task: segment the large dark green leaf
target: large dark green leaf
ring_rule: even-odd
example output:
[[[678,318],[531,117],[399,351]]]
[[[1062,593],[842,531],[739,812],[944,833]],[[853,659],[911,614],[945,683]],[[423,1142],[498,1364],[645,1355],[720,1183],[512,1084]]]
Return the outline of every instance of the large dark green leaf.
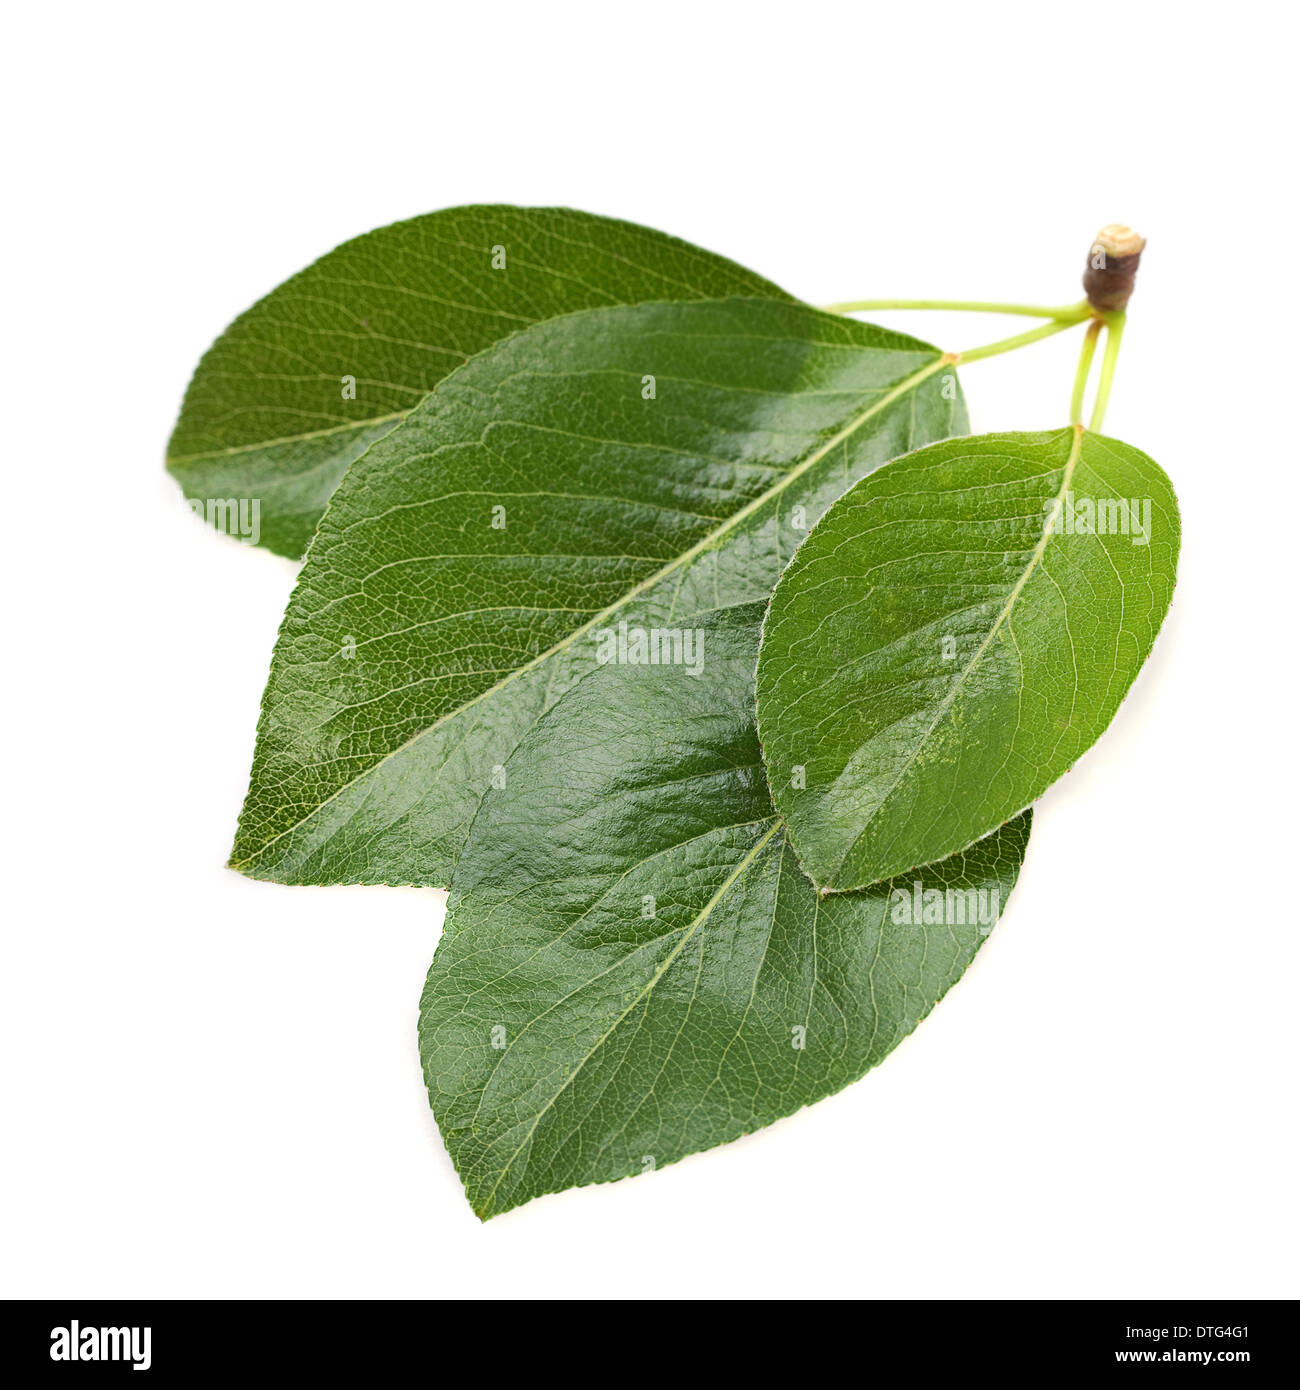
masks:
[[[943,442],[898,460],[859,483],[830,509],[782,576],[766,622],[758,673],[759,726],[772,789],[804,868],[816,884],[832,892],[857,888],[962,849],[1027,806],[1095,742],[1113,717],[1154,642],[1172,595],[1180,534],[1176,499],[1165,473],[1147,455],[1116,441],[1071,428],[1052,433],[994,435]]]
[[[749,294],[786,300],[783,290],[728,260],[648,228],[566,209],[472,206],[440,211],[382,228],[343,244],[273,291],[236,320],[205,355],[189,386],[168,451],[168,466],[192,501],[224,503],[204,509],[210,520],[230,529],[241,519],[245,536],[275,551],[295,558],[304,552],[334,487],[353,460],[397,423],[443,376],[492,343],[541,319],[590,307],[669,299],[679,301]]]
[[[889,458],[965,425],[955,379],[936,350],[912,339],[799,306],[760,299],[593,310],[546,322],[501,343],[446,379],[406,421],[355,463],[331,500],[286,615],[267,688],[251,785],[231,862],[249,875],[286,881],[446,884],[478,801],[529,725],[596,660],[602,640],[622,623],[678,626],[702,610],[766,597],[804,531],[846,486]]]
[[[753,718],[753,674],[762,604],[753,604],[698,618],[699,672],[682,665],[604,665],[585,678],[538,723],[506,765],[505,786],[485,797],[454,878],[447,924],[423,993],[420,1046],[432,1105],[473,1209],[484,1219],[546,1192],[633,1175],[738,1137],[844,1087],[885,1057],[957,980],[978,949],[1014,885],[1029,830],[1028,814],[972,849],[911,877],[858,894],[821,899],[799,870],[766,790]]]

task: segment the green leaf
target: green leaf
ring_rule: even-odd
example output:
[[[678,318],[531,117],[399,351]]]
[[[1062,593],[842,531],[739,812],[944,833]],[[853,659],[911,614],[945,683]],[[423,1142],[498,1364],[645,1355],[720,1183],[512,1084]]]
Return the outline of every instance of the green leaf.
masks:
[[[593,310],[545,322],[494,347],[445,380],[407,420],[355,463],[331,500],[285,617],[266,693],[250,790],[232,857],[234,868],[278,881],[446,884],[479,799],[529,726],[596,660],[599,643],[623,621],[671,627],[704,609],[766,598],[799,539],[843,488],[892,456],[965,425],[955,377],[936,350],[912,339],[800,306],[758,299]]]
[[[882,468],[841,497],[808,538],[775,589],[757,669],[759,726],[770,783],[806,873],[827,892],[854,889],[960,850],[1025,808],[1095,742],[1113,717],[1155,640],[1171,598],[1179,543],[1178,505],[1166,475],[1149,457],[1117,441],[1069,428],[1052,433],[993,435],[938,443]]]
[[[679,301],[742,295],[789,299],[783,291],[737,264],[673,237],[625,222],[565,209],[471,206],[445,210],[397,223],[346,242],[273,291],[231,324],[196,368],[167,452],[168,468],[213,524],[235,531],[291,558],[303,555],[331,493],[351,462],[402,419],[444,376],[490,344],[537,321],[586,308],[667,299]]]
[[[423,992],[419,1041],[431,1103],[473,1209],[485,1219],[546,1192],[638,1174],[748,1133],[846,1086],[884,1058],[961,976],[1013,888],[1029,832],[1028,814],[968,851],[902,882],[823,900],[799,871],[765,787],[753,716],[753,673],[762,603],[698,617],[699,674],[684,665],[605,665],[578,684],[536,725],[506,766],[505,786],[485,798],[456,872],[446,927]]]

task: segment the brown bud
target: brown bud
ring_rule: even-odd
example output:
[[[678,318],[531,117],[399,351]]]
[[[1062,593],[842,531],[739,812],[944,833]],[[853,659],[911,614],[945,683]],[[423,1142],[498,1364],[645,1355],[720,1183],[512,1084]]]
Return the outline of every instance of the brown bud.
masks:
[[[1083,283],[1090,305],[1100,311],[1113,312],[1125,309],[1134,287],[1134,282],[1145,240],[1130,228],[1121,224],[1109,224],[1098,233],[1089,252]]]

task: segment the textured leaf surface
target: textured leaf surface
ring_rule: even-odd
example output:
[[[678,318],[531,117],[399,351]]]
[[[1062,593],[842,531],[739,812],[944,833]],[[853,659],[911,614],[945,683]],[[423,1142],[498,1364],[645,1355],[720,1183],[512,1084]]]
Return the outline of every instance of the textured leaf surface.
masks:
[[[261,544],[293,558],[303,554],[332,491],[351,462],[388,431],[447,373],[504,336],[551,316],[604,305],[749,295],[788,299],[782,290],[725,258],[648,228],[566,209],[472,206],[444,210],[382,228],[343,244],[273,291],[234,322],[205,355],[191,382],[168,451],[168,466],[191,499],[258,499]]]
[[[474,1210],[485,1219],[546,1192],[641,1173],[761,1127],[851,1083],[890,1052],[965,970],[1014,885],[1029,829],[1028,814],[969,850],[904,882],[822,899],[799,870],[765,786],[753,717],[753,674],[762,604],[751,604],[703,618],[700,674],[681,666],[605,665],[586,677],[539,722],[507,764],[505,785],[485,797],[454,879],[446,928],[421,998],[420,1041],[431,1103]],[[919,887],[934,906],[929,923],[912,911]]]
[[[846,486],[889,458],[965,425],[955,379],[935,350],[912,339],[801,307],[761,299],[594,310],[548,321],[501,343],[446,379],[409,418],[354,465],[331,501],[287,612],[267,687],[252,780],[231,863],[253,876],[292,882],[446,883],[480,797],[528,727],[595,661],[602,637],[624,623],[679,626],[700,610],[765,598],[805,530]]]
[[[1052,433],[983,436],[939,443],[881,469],[840,498],[809,537],[775,589],[757,670],[759,725],[771,786],[803,865],[815,883],[836,892],[859,887],[960,850],[1029,805],[1104,732],[1150,650],[1171,599],[1179,544],[1179,515],[1169,479],[1149,457],[1115,440],[1067,429]]]

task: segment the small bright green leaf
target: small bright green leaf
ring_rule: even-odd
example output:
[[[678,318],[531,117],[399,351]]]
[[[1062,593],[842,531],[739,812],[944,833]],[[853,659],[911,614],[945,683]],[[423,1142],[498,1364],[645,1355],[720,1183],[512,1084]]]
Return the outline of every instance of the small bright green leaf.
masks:
[[[696,618],[698,674],[688,665],[602,665],[571,690],[536,726],[506,765],[504,786],[485,797],[456,872],[446,927],[423,992],[419,1039],[431,1104],[474,1211],[486,1219],[546,1192],[643,1173],[762,1127],[850,1084],[889,1053],[958,979],[985,938],[1015,884],[1029,829],[1028,813],[960,856],[863,893],[821,899],[799,870],[765,787],[753,716],[753,675],[762,603]]]
[[[1150,458],[1123,443],[1068,428],[1055,433],[983,436],[938,443],[880,469],[844,495],[826,514],[780,579],[766,623],[758,671],[759,728],[771,786],[805,870],[820,888],[845,892],[959,851],[1025,808],[1097,740],[1112,718],[1150,650],[1171,599],[1180,537],[1177,503],[1168,478]]]
[[[343,244],[273,291],[231,324],[196,368],[167,452],[169,469],[210,522],[289,557],[301,556],[337,483],[351,462],[388,431],[448,373],[496,340],[549,317],[591,307],[668,299],[678,301],[744,295],[788,299],[783,290],[728,260],[646,227],[566,209],[473,205],[435,212],[377,230]]]
[[[289,882],[446,883],[481,795],[529,726],[586,670],[623,623],[677,627],[702,610],[765,598],[805,531],[846,486],[892,456],[965,426],[956,380],[935,349],[903,336],[792,304],[753,299],[593,310],[548,321],[502,342],[444,380],[407,420],[355,463],[331,500],[285,617],[267,688],[250,788],[231,863],[251,876]]]

